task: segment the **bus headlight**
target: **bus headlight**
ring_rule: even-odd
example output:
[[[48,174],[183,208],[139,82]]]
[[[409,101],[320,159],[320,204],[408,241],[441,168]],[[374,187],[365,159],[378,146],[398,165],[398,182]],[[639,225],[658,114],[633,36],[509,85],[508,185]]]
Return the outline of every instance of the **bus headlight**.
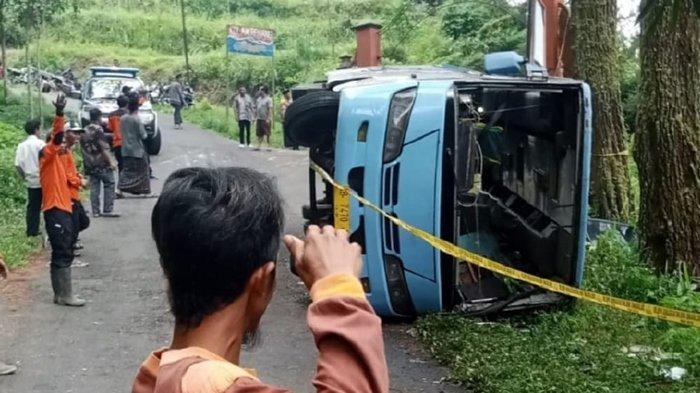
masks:
[[[392,98],[388,115],[388,121],[385,139],[383,155],[383,162],[386,163],[395,159],[401,152],[404,139],[410,116],[416,96],[417,89],[415,87],[395,93]]]

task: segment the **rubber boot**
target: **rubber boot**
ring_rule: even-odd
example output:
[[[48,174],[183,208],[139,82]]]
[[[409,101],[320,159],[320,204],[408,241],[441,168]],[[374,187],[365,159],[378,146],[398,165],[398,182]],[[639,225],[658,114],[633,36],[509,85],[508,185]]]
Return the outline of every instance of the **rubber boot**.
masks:
[[[52,289],[53,289],[54,297],[53,302],[58,305],[58,300],[60,293],[60,285],[58,277],[59,276],[58,272],[58,268],[51,266],[50,269],[50,273]]]
[[[74,295],[72,291],[71,268],[67,267],[68,268],[52,268],[51,273],[52,285],[54,288],[54,303],[61,305],[79,307],[85,305],[86,301]]]
[[[9,375],[14,373],[17,371],[17,367],[13,365],[5,364],[4,362],[0,361],[0,376],[3,375]]]

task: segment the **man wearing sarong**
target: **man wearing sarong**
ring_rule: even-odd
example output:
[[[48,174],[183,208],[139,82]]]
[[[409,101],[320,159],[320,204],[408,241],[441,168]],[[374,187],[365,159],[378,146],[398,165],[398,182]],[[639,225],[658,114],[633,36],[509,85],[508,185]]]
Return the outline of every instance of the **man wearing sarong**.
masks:
[[[120,129],[122,136],[122,152],[123,167],[119,177],[118,189],[123,192],[140,195],[147,195],[151,193],[150,182],[149,157],[145,149],[144,142],[147,137],[146,129],[138,117],[139,103],[139,95],[135,92],[130,92],[128,98],[127,109],[128,113],[122,116],[120,120]]]
[[[260,150],[264,139],[267,143],[269,152],[271,146],[270,142],[271,128],[272,125],[273,103],[271,98],[268,94],[268,90],[266,86],[262,86],[260,89],[260,95],[256,102],[256,116],[257,120],[256,125],[256,133],[258,140],[258,145],[256,150]]]

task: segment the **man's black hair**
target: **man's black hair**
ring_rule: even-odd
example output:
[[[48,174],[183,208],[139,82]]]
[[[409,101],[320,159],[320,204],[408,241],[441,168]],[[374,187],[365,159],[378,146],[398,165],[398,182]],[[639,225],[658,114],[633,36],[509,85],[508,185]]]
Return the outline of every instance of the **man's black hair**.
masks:
[[[128,99],[126,95],[122,94],[121,94],[117,97],[116,102],[119,108],[124,108],[126,107],[128,103]]]
[[[126,95],[128,95],[131,90],[131,87],[127,85],[123,85],[121,89],[121,94]]]
[[[140,97],[138,93],[134,91],[132,91],[128,93],[127,98],[127,108],[130,113],[132,113],[138,111],[140,105],[139,100],[140,102]]]
[[[203,319],[235,301],[243,292],[253,272],[267,262],[276,261],[284,218],[281,198],[272,179],[252,169],[234,167],[222,168],[205,168],[193,167],[178,170],[168,177],[152,214],[152,235],[159,251],[161,266],[169,283],[168,291],[171,308],[179,327],[197,327]]]
[[[25,123],[24,128],[25,132],[29,135],[33,135],[34,134],[38,131],[40,130],[41,124],[39,119],[28,119]]]
[[[261,86],[260,90],[266,94],[268,94],[268,88],[265,86]]]
[[[285,94],[290,92],[290,90],[285,88],[282,93]]]
[[[90,121],[93,122],[97,122],[97,123],[101,122],[102,113],[100,109],[98,108],[91,108],[89,112]]]

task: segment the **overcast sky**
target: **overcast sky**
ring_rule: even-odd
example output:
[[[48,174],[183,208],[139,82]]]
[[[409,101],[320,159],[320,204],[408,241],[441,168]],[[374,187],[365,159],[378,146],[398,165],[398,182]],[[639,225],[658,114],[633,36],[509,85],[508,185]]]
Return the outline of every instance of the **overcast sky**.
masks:
[[[637,34],[640,27],[636,23],[636,17],[638,10],[640,0],[618,0],[618,15],[620,19],[619,28],[627,38]]]

